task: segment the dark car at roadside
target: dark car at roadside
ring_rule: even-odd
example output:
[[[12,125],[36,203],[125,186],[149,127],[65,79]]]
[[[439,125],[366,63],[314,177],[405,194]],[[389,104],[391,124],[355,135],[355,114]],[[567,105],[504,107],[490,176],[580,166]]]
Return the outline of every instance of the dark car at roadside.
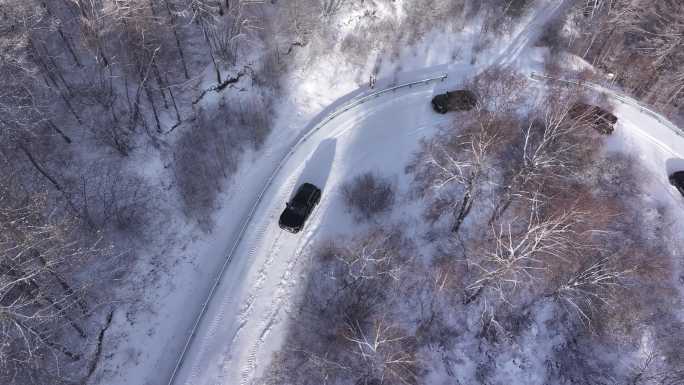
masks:
[[[445,93],[434,96],[431,102],[434,111],[438,113],[444,114],[450,111],[469,111],[477,105],[477,97],[472,91],[466,90],[456,90],[454,91],[449,91]]]
[[[310,183],[303,183],[298,189],[291,201],[286,203],[286,207],[279,218],[279,227],[292,233],[298,233],[303,227],[314,208],[319,203],[321,196],[321,189]]]

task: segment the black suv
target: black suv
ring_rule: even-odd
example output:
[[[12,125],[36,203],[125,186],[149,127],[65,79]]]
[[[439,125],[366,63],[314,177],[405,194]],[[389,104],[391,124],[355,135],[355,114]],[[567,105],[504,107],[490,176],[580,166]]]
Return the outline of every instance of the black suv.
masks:
[[[456,90],[454,91],[450,91],[443,94],[436,95],[431,101],[434,111],[439,113],[444,114],[450,111],[469,111],[477,105],[477,97],[472,91],[466,90]]]
[[[669,178],[670,183],[677,188],[680,193],[684,196],[684,171],[677,171],[670,175]]]
[[[568,113],[571,118],[579,122],[595,129],[605,135],[609,135],[613,132],[618,119],[615,115],[597,106],[581,103],[575,103]]]
[[[320,200],[321,194],[321,190],[312,184],[305,183],[300,186],[291,202],[286,203],[286,207],[279,219],[279,226],[283,229],[293,233],[297,233],[303,228],[304,224],[316,205]]]

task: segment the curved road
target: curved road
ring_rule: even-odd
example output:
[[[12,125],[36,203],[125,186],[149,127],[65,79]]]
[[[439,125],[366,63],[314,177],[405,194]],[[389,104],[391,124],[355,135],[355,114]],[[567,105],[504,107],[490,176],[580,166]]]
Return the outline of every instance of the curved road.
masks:
[[[380,168],[389,172],[402,173],[403,164],[397,161],[436,123],[428,103],[433,93],[433,86],[423,85],[394,91],[394,97],[374,99],[345,113],[345,119],[333,120],[299,144],[276,175],[253,216],[245,236],[236,248],[230,268],[220,282],[195,339],[186,353],[187,358],[175,377],[176,384],[247,384],[256,373],[257,365],[265,360],[272,346],[277,346],[283,333],[278,329],[298,279],[296,264],[316,233],[344,222],[345,215],[334,215],[341,210],[335,207],[335,192],[340,184],[348,175],[368,169]],[[304,181],[313,182],[324,190],[322,200],[301,234],[294,235],[280,230],[277,224],[277,218],[293,190]]]
[[[334,217],[335,208],[331,198],[342,177],[372,166],[386,170],[402,167],[395,162],[437,122],[429,110],[429,99],[434,93],[434,85],[425,84],[393,91],[391,97],[382,96],[347,111],[345,107],[363,98],[370,90],[363,88],[346,95],[321,112],[304,132],[312,132],[297,142],[268,179],[253,209],[246,211],[247,215],[226,261],[207,302],[202,307],[202,316],[197,319],[192,337],[188,340],[168,383],[192,385],[209,384],[247,384],[254,376],[259,365],[280,342],[283,314],[298,278],[295,266],[317,231],[327,227],[325,221]],[[510,65],[529,44],[535,41],[544,26],[563,5],[563,1],[549,0],[535,14],[507,48],[476,68],[460,65],[444,65],[398,75],[395,80],[426,79],[445,72],[452,75],[443,87],[452,87],[460,81],[466,69],[476,73],[491,65]],[[277,227],[277,218],[285,202],[295,187],[304,180],[314,182],[324,189],[323,199],[302,233],[294,235],[280,231]],[[326,118],[342,109],[346,111],[343,119],[339,118],[328,122]],[[359,142],[372,141],[383,148],[379,151],[371,146],[358,146]],[[389,81],[379,80],[378,87],[390,87]],[[317,214],[326,211],[326,219]],[[253,287],[245,287],[246,283],[253,283]],[[250,191],[237,191],[249,195]]]
[[[381,169],[389,173],[401,174],[403,165],[399,160],[440,122],[430,110],[429,101],[438,82],[394,91],[391,98],[379,97],[345,112],[344,119],[334,119],[299,143],[275,175],[250,221],[249,229],[236,248],[230,268],[219,284],[195,339],[187,351],[186,359],[175,377],[175,383],[188,385],[249,384],[282,340],[287,307],[300,278],[297,265],[317,233],[322,231],[329,235],[334,228],[350,226],[335,195],[340,183],[352,174],[369,169]],[[653,169],[662,170],[662,183],[667,185],[666,168],[684,154],[684,140],[669,128],[665,118],[654,113],[643,113],[641,105],[625,104],[617,110],[620,121],[616,137],[627,136],[627,140],[648,139],[649,146],[637,140],[643,154],[657,147],[656,156],[647,157]],[[304,181],[310,181],[323,188],[323,199],[302,233],[295,235],[279,230],[276,219],[293,190]]]

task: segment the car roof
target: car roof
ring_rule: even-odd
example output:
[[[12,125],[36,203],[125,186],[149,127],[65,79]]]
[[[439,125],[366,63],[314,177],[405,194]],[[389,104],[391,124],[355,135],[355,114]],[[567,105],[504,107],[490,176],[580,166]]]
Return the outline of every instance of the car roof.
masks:
[[[310,183],[303,183],[298,190],[297,196],[299,193],[303,193],[310,194],[317,190],[318,188],[314,185]]]
[[[294,197],[293,196],[293,201],[304,200],[310,196],[313,192],[317,190],[317,187],[310,183],[303,183],[298,189]]]
[[[286,208],[282,213],[279,219],[279,223],[287,227],[292,228],[296,228],[300,226],[303,222],[304,217],[298,212],[290,208]]]

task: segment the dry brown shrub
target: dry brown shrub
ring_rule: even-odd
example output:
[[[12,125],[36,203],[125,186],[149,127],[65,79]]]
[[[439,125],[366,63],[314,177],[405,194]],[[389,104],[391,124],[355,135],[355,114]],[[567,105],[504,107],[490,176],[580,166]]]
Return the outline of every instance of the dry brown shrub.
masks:
[[[371,172],[367,172],[357,176],[342,186],[342,194],[345,202],[349,210],[353,212],[355,217],[360,220],[367,221],[376,216],[389,211],[394,203],[395,197],[394,187],[390,181],[376,173]]]

